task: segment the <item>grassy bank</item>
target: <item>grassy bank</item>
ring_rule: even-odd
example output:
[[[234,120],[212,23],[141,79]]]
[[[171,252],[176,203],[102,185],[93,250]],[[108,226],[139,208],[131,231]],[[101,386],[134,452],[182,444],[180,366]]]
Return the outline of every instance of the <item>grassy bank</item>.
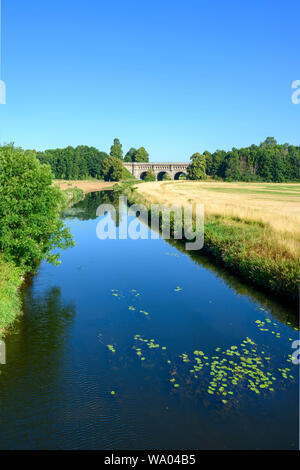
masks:
[[[20,313],[21,309],[21,303],[19,295],[19,288],[21,284],[21,274],[19,270],[11,263],[4,261],[3,257],[0,253],[0,338],[7,328],[13,323],[16,318]]]
[[[145,204],[149,207],[153,203],[182,205],[188,203],[203,203],[205,210],[205,239],[203,251],[217,259],[224,266],[234,272],[241,278],[257,286],[265,288],[278,295],[288,297],[294,301],[298,300],[299,290],[300,268],[300,222],[299,218],[300,200],[300,185],[268,184],[177,182],[157,182],[141,184],[128,198]]]

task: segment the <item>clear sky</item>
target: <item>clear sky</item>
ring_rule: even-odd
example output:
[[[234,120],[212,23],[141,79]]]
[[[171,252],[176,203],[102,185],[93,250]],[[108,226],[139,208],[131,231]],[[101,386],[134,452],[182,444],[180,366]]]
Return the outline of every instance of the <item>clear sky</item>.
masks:
[[[25,148],[41,149],[81,145],[92,145],[102,150],[108,151],[114,137],[119,137],[125,151],[130,147],[145,146],[152,161],[186,161],[192,153],[220,148],[229,149],[261,142],[267,136],[273,136],[281,143],[300,144],[300,105],[291,104],[292,82],[300,79],[299,21],[300,17],[300,0],[203,1],[195,0],[2,0],[2,76],[7,88],[7,105],[0,105],[0,142],[12,142]]]

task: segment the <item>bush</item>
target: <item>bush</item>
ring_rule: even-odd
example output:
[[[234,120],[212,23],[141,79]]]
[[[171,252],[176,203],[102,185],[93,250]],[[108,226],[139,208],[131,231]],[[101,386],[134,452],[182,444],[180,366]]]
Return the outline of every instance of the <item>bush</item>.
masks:
[[[135,178],[130,172],[127,168],[124,167],[123,174],[123,179],[128,180],[135,180]]]
[[[60,213],[66,198],[59,188],[52,186],[52,174],[49,166],[41,164],[33,152],[20,149],[10,145],[0,148],[0,250],[7,261],[12,261],[24,271],[32,271],[43,258],[50,262],[57,264],[60,255],[51,253],[54,248],[65,248],[74,245],[69,231],[64,225],[60,218]]]
[[[147,182],[156,181],[156,177],[155,173],[152,170],[148,170],[145,175],[144,180],[145,181]]]

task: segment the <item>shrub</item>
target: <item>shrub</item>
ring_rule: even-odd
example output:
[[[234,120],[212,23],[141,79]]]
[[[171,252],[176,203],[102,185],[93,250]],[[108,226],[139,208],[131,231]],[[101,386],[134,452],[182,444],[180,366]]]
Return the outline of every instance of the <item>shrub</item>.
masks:
[[[156,177],[155,173],[152,170],[148,170],[145,175],[144,180],[145,181],[147,182],[156,181]]]

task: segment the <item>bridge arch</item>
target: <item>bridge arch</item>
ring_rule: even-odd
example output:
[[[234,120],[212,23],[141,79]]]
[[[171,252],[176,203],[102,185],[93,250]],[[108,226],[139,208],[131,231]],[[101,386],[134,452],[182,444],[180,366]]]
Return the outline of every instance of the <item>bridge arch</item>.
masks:
[[[140,180],[144,180],[146,176],[147,172],[148,171],[144,171],[140,174],[139,178]]]
[[[160,181],[166,180],[170,180],[172,179],[170,175],[167,171],[163,170],[157,173],[157,180]]]
[[[174,180],[186,179],[187,177],[187,173],[183,171],[178,171],[174,176]]]

